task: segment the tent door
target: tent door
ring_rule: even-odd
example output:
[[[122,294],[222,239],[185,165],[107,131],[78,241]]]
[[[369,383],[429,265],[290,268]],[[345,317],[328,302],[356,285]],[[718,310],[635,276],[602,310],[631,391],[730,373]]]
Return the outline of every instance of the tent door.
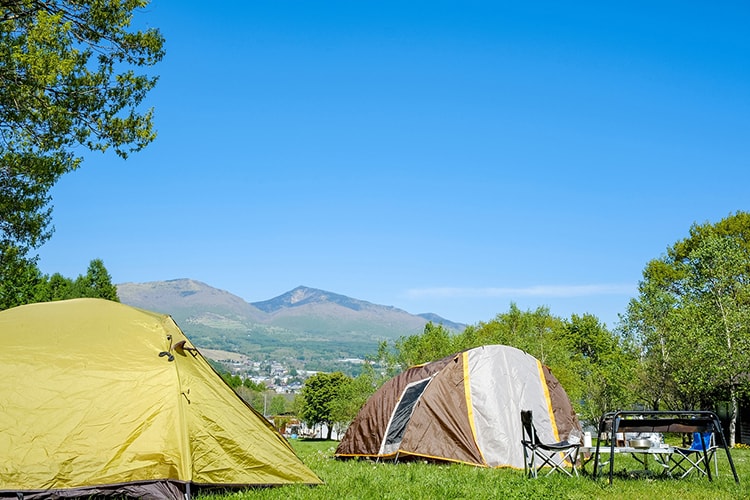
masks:
[[[411,383],[405,388],[391,416],[385,433],[385,437],[381,445],[379,455],[391,455],[397,453],[404,434],[416,404],[431,380],[431,378],[427,378],[422,380]]]

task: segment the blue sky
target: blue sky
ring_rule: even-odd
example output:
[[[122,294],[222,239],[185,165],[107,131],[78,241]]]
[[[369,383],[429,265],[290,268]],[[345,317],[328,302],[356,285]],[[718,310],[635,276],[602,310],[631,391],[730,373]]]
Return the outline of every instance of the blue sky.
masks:
[[[749,210],[750,155],[750,5],[746,2],[680,2],[282,1],[226,1],[206,9],[205,2],[157,0],[136,18],[137,25],[159,27],[166,39],[166,57],[155,70],[161,81],[148,98],[155,111],[158,140],[126,161],[107,155],[87,153],[82,168],[64,177],[53,190],[55,235],[39,250],[41,271],[74,277],[85,272],[90,260],[101,257],[116,283],[193,278],[253,301],[266,300],[302,284],[417,313],[433,312],[451,320],[474,324],[506,311],[512,301],[524,310],[544,306],[560,317],[591,312],[612,328],[634,294],[646,263],[686,236],[692,223],[716,222],[739,210]]]

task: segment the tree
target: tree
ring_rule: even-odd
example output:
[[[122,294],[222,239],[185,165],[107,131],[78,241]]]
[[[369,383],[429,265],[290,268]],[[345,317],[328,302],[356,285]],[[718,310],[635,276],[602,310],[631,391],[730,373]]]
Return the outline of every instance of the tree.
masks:
[[[561,349],[558,338],[562,331],[564,324],[563,320],[552,315],[547,307],[539,307],[532,311],[521,311],[515,303],[511,303],[508,312],[499,314],[492,320],[488,322],[481,322],[475,327],[469,327],[463,332],[456,341],[459,345],[461,350],[488,344],[498,344],[509,345],[523,350],[530,353],[549,366],[553,366],[559,360],[565,361],[566,355]]]
[[[577,383],[564,386],[573,401],[580,402],[580,411],[586,419],[595,421],[606,412],[630,407],[635,399],[632,380],[636,365],[636,358],[633,347],[609,330],[592,314],[574,315],[566,324],[561,339],[565,342],[571,353],[569,367],[577,377]]]
[[[43,282],[43,277],[33,260],[28,259],[23,256],[18,248],[11,245],[4,245],[0,241],[0,310],[8,309],[17,306],[37,301],[38,288]],[[0,188],[0,198],[3,192]]]
[[[363,368],[362,372],[355,378],[349,378],[339,387],[336,397],[332,402],[331,407],[331,418],[335,425],[346,426],[354,419],[364,404],[377,388],[379,379],[373,367],[370,363],[366,363]]]
[[[242,386],[242,378],[238,375],[234,375],[227,371],[223,371],[221,374],[222,377],[227,384],[234,389],[236,389]]]
[[[643,340],[645,367],[655,369],[653,376],[666,382],[663,386],[671,389],[671,398],[682,407],[710,407],[717,397],[728,399],[731,407],[729,442],[734,445],[738,398],[750,392],[747,370],[750,365],[750,213],[738,212],[715,224],[692,225],[689,237],[669,248],[666,255],[649,263],[639,286],[639,297],[629,303],[626,325]]]
[[[400,353],[394,349],[396,348],[389,345],[388,341],[384,340],[379,343],[377,354],[370,360],[380,366],[380,376],[386,380],[395,376],[404,369],[398,360],[400,355]],[[382,381],[377,384],[382,386]]]
[[[42,276],[34,264],[30,264],[25,273],[15,273],[16,276],[25,276],[26,280],[25,287],[20,284],[13,284],[9,288],[16,292],[19,303],[12,305],[18,305],[35,302],[62,300],[82,297],[99,298],[119,302],[116,286],[112,284],[110,275],[101,259],[95,259],[90,262],[86,275],[79,275],[75,281],[56,273],[50,277]]]
[[[6,0],[0,11],[0,282],[17,283],[19,272],[23,273],[36,260],[30,253],[46,241],[52,234],[49,190],[62,175],[77,168],[82,163],[81,149],[103,152],[111,148],[121,158],[141,149],[156,138],[152,123],[152,110],[141,110],[142,103],[157,81],[157,77],[136,73],[134,68],[154,66],[163,56],[163,38],[157,29],[131,30],[132,13],[148,4],[148,0]],[[3,298],[14,294],[5,291]]]
[[[690,334],[679,337],[685,358],[692,353],[693,363],[681,365],[688,370],[681,379],[694,381],[696,394],[715,394],[725,391],[731,406],[729,431],[731,444],[733,445],[738,407],[738,396],[750,393],[746,370],[750,368],[750,274],[748,266],[750,254],[747,247],[743,248],[741,240],[727,235],[712,235],[704,239],[691,250],[684,262],[686,269],[683,313],[689,313],[680,315],[682,331]],[[701,399],[701,404],[706,405],[706,401]],[[693,338],[695,342],[685,341]]]
[[[422,334],[403,337],[397,340],[395,344],[398,353],[397,358],[398,362],[403,369],[414,365],[436,360],[444,357],[453,354],[455,351],[450,332],[441,325],[435,325],[429,321],[425,326]]]
[[[259,392],[266,392],[267,388],[263,382],[254,382],[251,378],[247,378],[243,381],[242,385],[246,388],[252,391]]]
[[[626,335],[631,337],[640,350],[637,377],[638,392],[647,406],[658,411],[663,403],[668,408],[691,407],[680,403],[678,396],[681,392],[675,381],[672,364],[672,353],[668,345],[669,339],[675,335],[674,321],[670,316],[677,303],[677,299],[669,291],[669,283],[675,279],[675,270],[662,260],[657,259],[648,263],[643,272],[644,279],[639,283],[639,296],[628,304],[627,312],[622,318],[622,328]]]
[[[441,327],[428,324],[422,334],[399,339],[395,344],[395,353],[390,352],[384,342],[379,347],[377,360],[389,368],[396,360],[402,369],[415,364],[433,361],[453,353],[489,344],[509,345],[529,353],[547,365],[565,389],[576,409],[590,419],[596,419],[605,411],[628,407],[635,401],[632,382],[637,358],[632,342],[606,329],[595,316],[588,314],[582,316],[574,315],[567,321],[552,315],[547,307],[539,307],[534,310],[522,311],[512,302],[508,311],[497,315],[493,320],[469,326],[458,335],[452,335]]]
[[[41,300],[45,301],[64,300],[73,297],[73,281],[63,276],[59,273],[54,273],[42,288],[43,292],[40,295]]]
[[[95,259],[90,262],[86,275],[79,276],[74,283],[74,287],[79,297],[84,297],[101,298],[119,302],[116,286],[112,284],[111,277],[105,267],[102,259]]]
[[[342,387],[351,379],[341,372],[335,372],[333,373],[318,373],[308,378],[302,390],[302,394],[304,402],[300,415],[307,423],[310,427],[320,424],[325,424],[328,429],[327,439],[331,439],[334,421],[335,423],[333,412],[334,401],[338,398]]]
[[[527,352],[549,367],[560,382],[574,396],[580,381],[571,366],[571,351],[562,339],[565,329],[565,323],[562,319],[552,315],[547,307],[539,307],[535,310],[521,311],[515,303],[511,303],[508,312],[499,314],[491,321],[468,327],[453,342],[458,351],[489,344],[499,344],[512,346]]]
[[[286,399],[282,394],[277,394],[272,396],[268,410],[269,415],[280,415],[286,412],[287,402],[286,404]]]

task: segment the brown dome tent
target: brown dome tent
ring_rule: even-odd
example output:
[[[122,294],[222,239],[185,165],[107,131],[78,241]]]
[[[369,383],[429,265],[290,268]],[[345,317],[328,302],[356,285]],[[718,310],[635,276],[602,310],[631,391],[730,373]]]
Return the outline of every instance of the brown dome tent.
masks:
[[[400,460],[414,457],[492,467],[524,468],[520,411],[532,409],[539,438],[544,442],[555,442],[567,437],[572,429],[581,429],[567,394],[548,368],[531,355],[510,346],[489,345],[468,350],[440,360],[410,368],[387,382],[368,400],[347,430],[336,451],[336,457],[396,458]]]

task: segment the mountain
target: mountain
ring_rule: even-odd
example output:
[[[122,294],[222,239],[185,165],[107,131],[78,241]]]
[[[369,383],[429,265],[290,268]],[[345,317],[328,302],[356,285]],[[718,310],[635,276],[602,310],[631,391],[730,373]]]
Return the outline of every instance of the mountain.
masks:
[[[175,279],[175,280],[140,283],[128,283],[117,285],[118,292],[121,302],[135,306],[179,316],[183,313],[188,314],[200,309],[207,309],[225,315],[233,315],[255,321],[263,321],[265,314],[239,297],[223,290],[217,289],[198,281],[187,279]]]
[[[380,342],[422,332],[425,324],[429,321],[455,331],[463,330],[464,325],[451,322],[432,314],[415,315],[394,307],[379,305],[330,292],[302,286],[268,300],[250,303],[235,295],[191,279],[172,280],[144,283],[125,283],[117,285],[121,302],[138,307],[170,314],[197,346],[209,349],[217,349],[242,353],[255,358],[273,357],[280,358],[294,358],[302,362],[361,357],[375,353]]]

